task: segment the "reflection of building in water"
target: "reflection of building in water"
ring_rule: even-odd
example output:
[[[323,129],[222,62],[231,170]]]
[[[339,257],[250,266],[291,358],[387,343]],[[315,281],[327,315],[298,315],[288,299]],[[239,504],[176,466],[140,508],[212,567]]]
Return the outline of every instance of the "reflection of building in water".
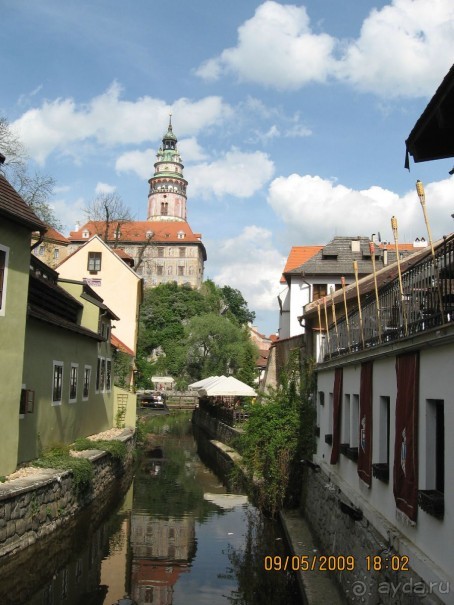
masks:
[[[131,520],[132,578],[131,576],[132,598],[140,605],[171,605],[172,601],[173,586],[177,582],[179,575],[185,571],[195,552],[195,523],[193,517],[173,518],[157,518],[142,514],[133,514]]]

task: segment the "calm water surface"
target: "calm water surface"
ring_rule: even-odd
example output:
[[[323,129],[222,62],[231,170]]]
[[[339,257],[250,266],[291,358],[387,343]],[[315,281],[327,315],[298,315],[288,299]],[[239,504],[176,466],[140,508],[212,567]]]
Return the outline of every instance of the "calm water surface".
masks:
[[[279,525],[264,518],[248,500],[245,494],[229,492],[220,479],[202,460],[213,458],[209,442],[198,435],[195,441],[189,416],[185,414],[176,422],[170,419],[162,434],[152,436],[148,442],[129,491],[121,501],[111,493],[113,513],[95,528],[92,511],[70,533],[28,552],[27,560],[18,561],[19,567],[0,574],[0,602],[33,605],[111,605],[128,594],[138,605],[234,604],[239,605],[293,605],[301,602],[294,574],[282,572],[265,572],[263,566],[264,556],[286,554],[284,541]],[[43,561],[42,570],[37,569],[37,561]],[[32,583],[37,580],[39,584],[34,590]],[[16,580],[21,573],[22,584]]]

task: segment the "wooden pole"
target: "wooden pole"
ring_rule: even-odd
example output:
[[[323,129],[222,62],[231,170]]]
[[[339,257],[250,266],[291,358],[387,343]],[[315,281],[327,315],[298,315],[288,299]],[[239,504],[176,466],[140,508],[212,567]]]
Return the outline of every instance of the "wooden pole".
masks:
[[[378,334],[379,344],[381,341],[381,324],[380,309],[378,288],[377,281],[376,269],[375,258],[375,247],[373,242],[370,242],[369,246],[371,255],[373,269],[374,283],[376,298],[376,312],[377,322]]]
[[[363,325],[362,312],[360,294],[359,289],[358,266],[356,259],[353,263],[353,267],[355,275],[356,287],[357,292],[358,310],[359,314],[360,332],[361,336],[362,346],[364,349],[364,334]]]
[[[441,288],[438,264],[435,254],[430,226],[426,209],[425,193],[423,183],[418,179],[416,183],[416,188],[423,212],[425,222],[428,234],[429,242],[431,249],[432,256],[437,283],[438,299],[439,303],[439,307],[441,315],[442,323],[445,323],[445,316],[444,312]]]
[[[347,304],[346,295],[346,287],[345,278],[343,275],[341,278],[341,282],[342,286],[344,303],[345,314],[345,318],[347,330],[348,344],[348,348],[350,351],[351,346],[350,331],[350,326],[349,321]]]
[[[325,321],[328,350],[329,356],[331,356],[330,336],[329,334],[328,325],[327,305],[326,301],[326,297],[323,298],[324,309]]]
[[[395,243],[395,247],[397,262],[399,282],[401,305],[401,311],[404,324],[404,332],[406,337],[408,331],[407,320],[406,307],[404,303],[404,298],[403,285],[401,271],[400,262],[400,258],[398,246],[398,226],[397,219],[394,215],[391,219],[391,225],[393,233]]]
[[[339,338],[339,337],[336,314],[334,298],[334,289],[335,288],[331,287],[331,295],[332,311],[332,315],[335,328],[335,330],[337,345],[338,350],[340,349]]]

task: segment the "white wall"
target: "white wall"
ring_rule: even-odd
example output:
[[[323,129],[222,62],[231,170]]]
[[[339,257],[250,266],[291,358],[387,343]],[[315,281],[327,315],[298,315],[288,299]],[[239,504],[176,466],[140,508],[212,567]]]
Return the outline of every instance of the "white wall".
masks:
[[[394,457],[396,386],[395,355],[374,360],[373,379],[373,463],[381,462],[379,434],[380,422],[380,397],[390,397],[390,476],[388,484],[372,477],[372,484],[369,489],[358,477],[356,463],[341,454],[336,465],[330,465],[331,446],[325,443],[325,433],[332,432],[331,425],[330,395],[333,391],[335,369],[319,370],[317,392],[324,391],[325,405],[321,407],[317,399],[320,434],[314,459],[351,500],[361,508],[368,519],[382,534],[388,526],[402,541],[401,550],[407,549],[416,572],[430,579],[433,568],[432,563],[424,561],[420,553],[425,553],[451,582],[454,587],[453,566],[452,562],[454,529],[454,466],[451,462],[453,453],[454,407],[454,349],[452,345],[423,349],[420,354],[419,431],[418,439],[419,457],[419,489],[426,489],[431,480],[430,465],[426,464],[427,456],[431,457],[430,444],[426,441],[428,416],[427,411],[427,399],[444,400],[445,426],[445,515],[443,520],[436,519],[419,508],[416,526],[405,525],[396,519],[396,507],[393,494],[393,467]],[[344,408],[346,395],[352,396],[360,393],[360,364],[344,367],[342,408]]]

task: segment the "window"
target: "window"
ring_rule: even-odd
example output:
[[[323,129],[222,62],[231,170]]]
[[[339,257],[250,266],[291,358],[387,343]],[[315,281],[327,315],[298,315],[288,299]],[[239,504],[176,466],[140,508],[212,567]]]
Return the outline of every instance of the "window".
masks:
[[[101,370],[101,359],[102,358],[98,357],[97,362],[97,366],[96,379],[95,388],[96,392],[99,392],[100,388]]]
[[[53,256],[55,260],[59,259],[59,249],[57,248],[55,248],[53,252]]]
[[[19,413],[21,417],[28,413],[34,413],[34,403],[35,391],[28,389],[26,389],[26,385],[22,385],[20,400],[20,406]]]
[[[327,296],[327,285],[325,284],[313,284],[313,294],[312,301],[318,300],[319,299],[325,296]]]
[[[444,400],[429,399],[427,403],[426,428],[426,489],[436,490],[444,494],[444,485],[445,465],[444,461],[445,455],[445,439],[444,416]]]
[[[378,454],[379,458],[378,462],[388,464],[389,466],[390,450],[390,397],[386,396],[380,396],[379,411],[379,443],[378,441],[379,449]]]
[[[178,269],[178,274],[179,276],[183,276],[184,274],[184,268],[183,266],[179,266]]]
[[[88,265],[87,267],[88,271],[100,271],[101,269],[101,260],[102,256],[101,252],[89,252],[88,255]]]
[[[167,215],[168,213],[168,203],[166,202],[162,202],[161,205],[161,215]]]
[[[53,363],[53,376],[52,399],[52,405],[61,405],[62,399],[62,394],[63,372],[63,362],[55,361]]]
[[[111,361],[112,360],[108,359],[106,361],[106,390],[110,392],[111,388]]]
[[[157,268],[157,274],[158,276],[162,276],[163,274],[163,267],[162,265],[158,265]]]
[[[89,392],[91,376],[91,366],[86,365],[84,368],[84,375],[83,390],[83,394],[82,396],[84,400],[87,400],[89,396]]]
[[[359,395],[356,394],[352,396],[351,404],[350,417],[350,447],[358,447],[359,443]]]
[[[157,250],[157,254],[159,258],[163,258],[164,256],[164,249],[163,247],[159,247]]]
[[[71,363],[70,372],[70,383],[69,398],[69,402],[75,402],[77,399],[77,393],[78,371],[78,364]]]
[[[177,235],[178,239],[184,239],[185,237],[185,233],[183,231],[179,231]]]
[[[5,304],[6,300],[6,285],[7,269],[8,253],[8,249],[0,246],[0,315],[4,315]]]
[[[105,389],[106,366],[106,362],[105,358],[101,358],[100,375],[100,380],[99,387],[100,391],[104,391]]]
[[[43,246],[39,246],[39,256],[43,256],[45,251],[45,247]]]
[[[342,430],[341,443],[350,444],[350,395],[346,394],[344,397],[344,401],[342,419]]]
[[[180,258],[184,258],[186,255],[186,249],[184,247],[180,247],[179,250],[179,256]]]

